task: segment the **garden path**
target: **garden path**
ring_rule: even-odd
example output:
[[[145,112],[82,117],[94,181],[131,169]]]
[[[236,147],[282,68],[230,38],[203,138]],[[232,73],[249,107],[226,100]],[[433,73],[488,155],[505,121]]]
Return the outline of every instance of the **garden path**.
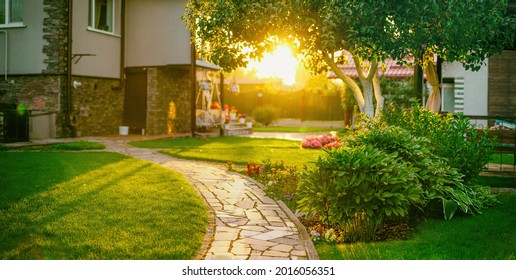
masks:
[[[261,185],[249,178],[235,172],[231,172],[215,164],[173,158],[159,153],[154,149],[137,148],[127,145],[127,140],[112,138],[93,139],[102,142],[108,150],[120,153],[137,158],[150,161],[183,174],[197,189],[211,209],[211,221],[208,234],[198,258],[207,260],[222,259],[247,259],[251,260],[266,259],[295,259],[299,260],[308,259],[318,259],[317,253],[304,227],[290,210],[281,202],[274,201],[266,195]]]

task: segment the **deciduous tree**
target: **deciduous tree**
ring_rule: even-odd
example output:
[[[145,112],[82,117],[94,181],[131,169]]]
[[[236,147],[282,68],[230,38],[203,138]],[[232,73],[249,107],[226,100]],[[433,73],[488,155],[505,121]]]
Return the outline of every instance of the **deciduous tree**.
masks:
[[[429,77],[435,74],[433,58],[438,56],[448,61],[460,61],[469,69],[477,70],[487,57],[502,50],[507,43],[513,42],[516,29],[514,17],[506,17],[507,0],[299,0],[191,0],[187,2],[184,18],[195,39],[198,50],[207,58],[228,71],[244,66],[252,59],[261,58],[265,52],[270,52],[280,42],[285,42],[295,47],[307,66],[315,72],[321,72],[330,69],[340,78],[353,93],[361,111],[372,117],[379,114],[384,104],[378,77],[379,63],[388,57],[396,59],[410,67],[413,63],[422,65]],[[341,71],[337,65],[346,62],[348,55],[341,55],[344,50],[351,54],[359,76],[360,84]],[[414,62],[402,61],[408,56],[414,56]],[[439,87],[438,82],[433,87],[437,96]],[[376,101],[376,110],[374,104],[373,95]]]

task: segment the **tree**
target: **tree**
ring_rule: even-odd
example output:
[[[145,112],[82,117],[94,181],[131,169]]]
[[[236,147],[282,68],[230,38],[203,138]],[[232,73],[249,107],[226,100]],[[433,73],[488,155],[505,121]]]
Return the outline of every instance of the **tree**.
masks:
[[[434,74],[432,58],[437,55],[448,61],[460,61],[468,68],[476,70],[486,57],[502,50],[505,44],[513,41],[516,28],[514,19],[506,16],[507,0],[402,0],[398,1],[370,0],[253,0],[246,1],[229,0],[189,0],[184,17],[190,30],[195,34],[197,48],[205,57],[229,71],[246,65],[251,59],[261,58],[265,52],[269,52],[281,41],[297,48],[307,67],[315,72],[321,72],[330,69],[341,79],[352,92],[361,111],[372,117],[379,114],[383,106],[383,98],[378,77],[378,63],[389,57],[401,61],[409,66],[416,63],[422,65],[428,76]],[[350,53],[354,61],[359,75],[360,85],[340,70],[338,65],[345,62],[348,56],[342,54],[343,49]],[[416,59],[412,64],[402,60],[410,54]],[[376,101],[376,110],[374,106],[373,95]]]

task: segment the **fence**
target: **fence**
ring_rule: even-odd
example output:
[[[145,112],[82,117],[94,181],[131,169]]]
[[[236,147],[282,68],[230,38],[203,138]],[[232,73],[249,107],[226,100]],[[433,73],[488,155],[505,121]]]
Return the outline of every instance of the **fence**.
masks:
[[[487,171],[496,172],[516,172],[516,117],[488,116],[467,116],[477,129],[489,129],[488,133],[488,137],[496,139],[495,151],[496,163],[492,163],[488,164]]]

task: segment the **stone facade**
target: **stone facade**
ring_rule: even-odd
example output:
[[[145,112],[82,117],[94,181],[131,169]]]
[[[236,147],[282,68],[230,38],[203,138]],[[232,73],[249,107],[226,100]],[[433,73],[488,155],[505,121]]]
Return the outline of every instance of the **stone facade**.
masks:
[[[152,135],[179,133],[191,133],[191,71],[190,67],[177,67],[169,66],[167,67],[158,67],[148,68],[147,87],[147,134]]]
[[[57,137],[65,137],[69,133],[64,124],[64,115],[62,112],[63,104],[66,104],[65,96],[66,88],[66,80],[64,76],[58,75],[22,75],[18,76],[9,76],[9,83],[0,83],[0,103],[11,104],[18,106],[22,106],[32,114],[36,115],[42,113],[51,113],[56,115],[56,121],[54,130]]]
[[[44,19],[43,26],[43,31],[44,33],[43,38],[48,43],[43,46],[43,53],[48,57],[44,61],[48,68],[42,72],[46,74],[67,74],[67,65],[68,47],[67,43],[68,37],[68,0],[44,0],[44,10],[48,16]]]
[[[118,134],[118,126],[122,125],[124,106],[124,90],[114,89],[119,83],[117,79],[109,79],[73,76],[72,81],[81,84],[76,88],[72,88],[72,99],[73,109],[71,113],[72,118],[72,122],[76,129],[77,136],[88,136],[109,135]]]

